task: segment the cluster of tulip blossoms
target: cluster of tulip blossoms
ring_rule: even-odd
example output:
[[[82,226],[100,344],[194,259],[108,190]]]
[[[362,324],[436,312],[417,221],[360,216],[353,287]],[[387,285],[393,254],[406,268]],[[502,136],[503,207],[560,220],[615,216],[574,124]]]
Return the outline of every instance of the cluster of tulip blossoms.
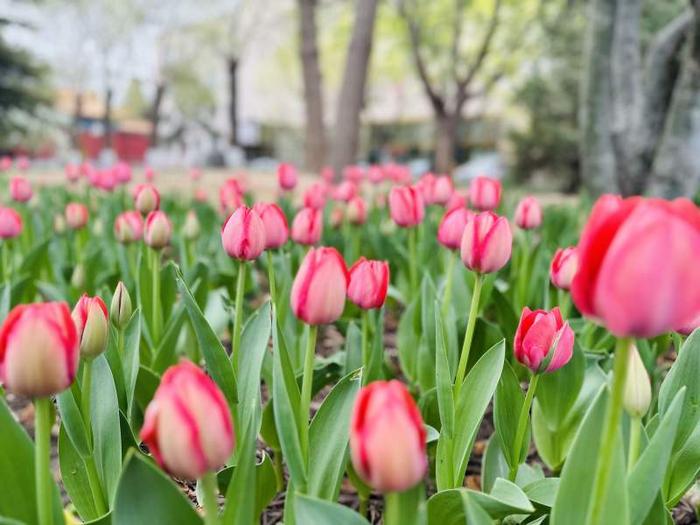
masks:
[[[362,311],[362,371],[371,367],[369,312],[383,308],[391,282],[389,261],[368,260],[355,249],[356,260],[349,268],[337,248],[320,246],[327,200],[335,201],[328,220],[332,226],[365,224],[370,207],[360,191],[362,178],[377,183],[391,182],[389,194],[376,193],[377,207],[386,202],[394,225],[406,230],[409,300],[421,293],[418,236],[428,206],[442,206],[446,210],[437,228],[437,241],[450,252],[437,319],[447,317],[457,257],[474,276],[469,311],[456,369],[437,388],[442,428],[436,459],[438,491],[461,487],[471,445],[458,448],[459,406],[469,396],[467,378],[481,296],[489,276],[502,270],[510,261],[515,235],[508,218],[495,213],[501,203],[501,183],[484,177],[473,179],[466,197],[455,190],[449,177],[426,174],[414,185],[405,169],[393,167],[348,168],[342,183],[334,186],[329,170],[303,194],[303,207],[296,212],[290,228],[282,205],[260,202],[246,206],[242,181],[231,178],[219,189],[220,210],[228,217],[221,228],[221,245],[237,266],[231,338],[231,364],[236,375],[247,349],[242,343],[244,293],[250,265],[266,251],[269,289],[273,318],[282,314],[275,310],[286,303],[304,327],[303,364],[296,417],[303,459],[313,455],[307,430],[310,421],[318,327],[339,321],[349,300]],[[670,332],[689,334],[700,322],[700,210],[690,201],[605,196],[596,201],[576,247],[559,248],[551,261],[549,277],[563,299],[552,309],[532,309],[526,304],[527,268],[531,261],[532,233],[543,225],[543,210],[535,198],[527,197],[518,202],[513,219],[523,243],[516,273],[509,285],[521,313],[512,341],[513,358],[530,371],[529,387],[512,417],[514,432],[509,441],[507,479],[514,483],[529,451],[531,407],[541,379],[567,365],[575,354],[575,334],[566,318],[570,308],[564,294],[570,290],[572,302],[583,315],[605,327],[617,339],[597,459],[584,511],[589,525],[606,524],[603,514],[615,467],[615,450],[625,408],[631,416],[630,469],[638,459],[640,422],[651,402],[649,380],[633,340],[654,338]],[[49,462],[50,430],[54,418],[51,397],[69,389],[79,375],[83,385],[76,413],[84,422],[91,451],[90,423],[93,361],[106,350],[111,328],[122,334],[133,313],[129,293],[120,281],[108,310],[102,298],[83,295],[72,310],[63,302],[24,304],[11,309],[0,330],[0,378],[6,390],[33,399],[36,411],[35,454],[37,515],[39,525],[53,524]],[[145,413],[139,437],[158,464],[172,477],[198,481],[206,524],[220,523],[216,472],[236,458],[239,424],[209,362],[207,375],[197,364],[185,359],[165,371]],[[407,523],[402,498],[425,479],[430,468],[427,429],[412,390],[398,379],[369,381],[363,374],[349,422],[350,475],[360,494],[360,513],[366,513],[369,488],[385,495],[384,524]],[[160,207],[160,194],[151,182],[133,188],[133,210],[120,212],[114,223],[114,236],[123,245],[142,240],[149,247],[153,302],[158,304],[162,252],[170,243],[174,226]],[[283,257],[289,239],[305,248],[288,299],[277,297],[273,257]],[[12,272],[7,243],[22,233],[23,216],[12,208],[0,208],[4,279]],[[66,172],[70,181],[85,175],[96,188],[128,182],[132,176],[123,166],[104,172],[69,165]],[[111,506],[91,454],[86,455],[88,480],[98,514],[105,514]],[[68,203],[62,220],[76,232],[88,224],[88,208],[84,204]],[[27,178],[15,177],[10,182],[10,197],[19,204],[33,197]],[[298,182],[294,167],[282,164],[277,174],[281,190],[291,192]],[[160,308],[151,308],[151,337],[157,342],[164,336]],[[192,211],[182,227],[185,238],[197,237],[201,225]],[[294,489],[303,494],[306,488],[297,480]]]

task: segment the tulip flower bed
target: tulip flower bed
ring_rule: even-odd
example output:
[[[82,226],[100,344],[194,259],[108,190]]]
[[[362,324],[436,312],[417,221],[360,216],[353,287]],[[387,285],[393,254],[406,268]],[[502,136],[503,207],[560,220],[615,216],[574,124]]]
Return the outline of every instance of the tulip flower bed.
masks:
[[[333,184],[328,171],[302,195],[294,195],[298,177],[292,165],[280,165],[278,203],[262,202],[235,177],[221,186],[216,207],[205,203],[201,191],[161,196],[152,170],[145,184],[131,185],[130,167],[120,164],[109,170],[68,166],[66,186],[34,189],[30,177],[13,176],[0,215],[2,282],[0,289],[0,524],[195,525],[273,523],[297,524],[478,525],[486,524],[627,525],[669,523],[700,472],[700,346],[700,302],[700,210],[691,202],[603,196],[592,206],[542,207],[533,196],[519,200],[496,181],[478,177],[467,190],[454,188],[449,177],[425,175],[415,184],[402,166],[348,168],[341,183]],[[34,409],[29,434],[11,410],[30,402]],[[192,187],[202,184],[194,170]]]

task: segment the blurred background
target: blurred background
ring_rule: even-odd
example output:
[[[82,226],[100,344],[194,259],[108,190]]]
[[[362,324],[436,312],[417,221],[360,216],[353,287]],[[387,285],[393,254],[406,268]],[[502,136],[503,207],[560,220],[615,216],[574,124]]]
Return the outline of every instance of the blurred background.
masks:
[[[97,165],[110,165],[119,160],[160,170],[174,178],[193,167],[228,170],[244,168],[260,177],[273,173],[279,161],[290,162],[311,175],[331,166],[339,178],[348,165],[398,162],[408,164],[416,177],[427,171],[453,174],[458,183],[480,174],[504,178],[533,190],[694,196],[700,186],[700,0],[0,0],[0,155],[26,156],[37,169],[60,172],[65,163],[88,160]]]

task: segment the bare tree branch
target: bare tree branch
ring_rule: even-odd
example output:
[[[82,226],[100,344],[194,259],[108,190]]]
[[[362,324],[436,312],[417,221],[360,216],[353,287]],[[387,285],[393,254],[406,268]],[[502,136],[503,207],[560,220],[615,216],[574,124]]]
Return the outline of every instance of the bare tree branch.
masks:
[[[479,71],[485,59],[489,52],[492,41],[499,23],[499,19],[500,9],[502,2],[501,0],[495,0],[494,8],[487,31],[483,39],[479,50],[465,77],[458,81],[458,91],[465,91],[471,83],[474,77]]]

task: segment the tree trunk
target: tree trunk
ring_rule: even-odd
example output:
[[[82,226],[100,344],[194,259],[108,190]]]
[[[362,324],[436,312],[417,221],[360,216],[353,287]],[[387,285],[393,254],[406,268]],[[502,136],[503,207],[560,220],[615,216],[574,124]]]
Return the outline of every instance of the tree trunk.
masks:
[[[229,80],[229,125],[230,127],[229,142],[232,146],[238,146],[238,138],[237,134],[238,124],[237,91],[237,79],[239,62],[237,57],[227,57],[227,64]]]
[[[82,116],[83,98],[83,93],[80,91],[76,91],[75,95],[74,110],[72,126],[72,144],[74,148],[79,149],[80,147],[80,142],[79,138],[80,134],[80,120]]]
[[[326,145],[323,113],[323,102],[322,81],[317,43],[317,32],[315,14],[317,0],[298,0],[300,11],[300,52],[303,77],[306,124],[305,131],[305,161],[307,169],[319,173],[325,162],[325,149]]]
[[[685,46],[680,77],[675,87],[673,97],[666,122],[666,128],[655,160],[653,192],[667,197],[692,196],[700,189],[700,0],[694,0],[694,18],[691,32]]]
[[[342,169],[356,160],[359,139],[360,123],[360,113],[362,108],[369,60],[372,45],[374,24],[378,0],[357,0],[355,11],[355,22],[348,50],[341,89],[337,104],[336,118],[332,149],[332,165],[338,178]]]
[[[439,173],[450,173],[454,166],[454,154],[456,142],[456,138],[460,116],[459,114],[442,114],[436,113],[435,124],[436,129],[435,152],[435,170]]]
[[[589,7],[586,39],[579,111],[579,124],[581,136],[580,148],[583,183],[592,194],[597,195],[616,187],[616,159],[612,144],[612,133],[610,117],[612,111],[611,58],[613,45],[614,23],[616,0],[591,0]]]
[[[160,117],[160,110],[166,87],[164,82],[161,81],[156,84],[156,90],[150,114],[151,125],[150,144],[151,147],[157,147],[159,137],[158,132]]]
[[[112,145],[112,129],[111,131],[112,123],[111,114],[112,106],[112,102],[113,92],[111,87],[107,87],[105,95],[105,111],[103,121],[104,130],[103,139],[103,148],[110,149]]]

